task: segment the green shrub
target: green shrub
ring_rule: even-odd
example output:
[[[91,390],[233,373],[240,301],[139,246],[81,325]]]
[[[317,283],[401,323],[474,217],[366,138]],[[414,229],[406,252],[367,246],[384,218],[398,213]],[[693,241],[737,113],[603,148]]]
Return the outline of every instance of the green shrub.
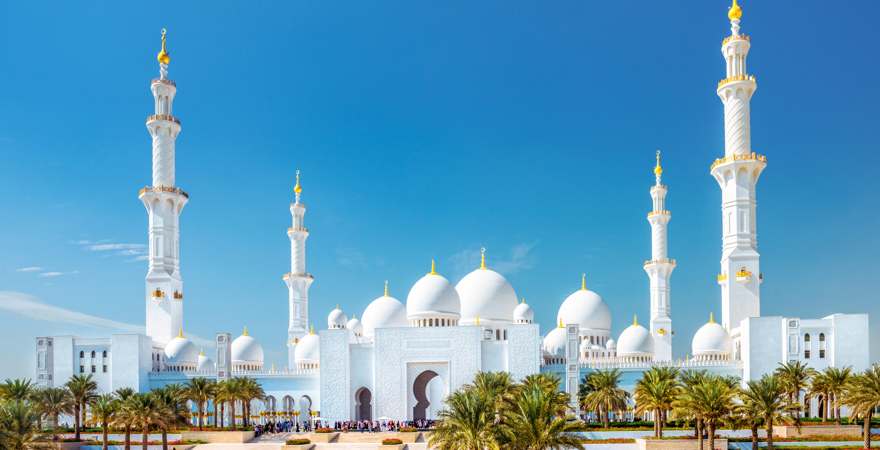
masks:
[[[295,439],[291,439],[286,441],[286,445],[304,445],[309,444],[312,442],[308,439],[304,438],[297,438]]]
[[[403,426],[405,427],[400,427],[399,432],[416,432],[418,431],[417,428],[410,426]]]
[[[330,433],[335,431],[334,429],[325,427],[321,427],[323,428],[318,428],[314,431],[317,433]]]
[[[382,440],[382,445],[399,445],[403,443],[401,439],[395,438],[387,438]]]

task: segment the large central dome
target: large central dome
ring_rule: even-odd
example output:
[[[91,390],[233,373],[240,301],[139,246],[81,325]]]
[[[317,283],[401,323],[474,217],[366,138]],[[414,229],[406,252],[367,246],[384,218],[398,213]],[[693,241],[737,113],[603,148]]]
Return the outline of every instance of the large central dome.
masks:
[[[448,280],[434,271],[432,266],[432,272],[424,276],[415,283],[408,294],[406,303],[407,319],[412,320],[427,318],[459,318],[461,307],[461,303],[458,293]]]
[[[510,323],[513,319],[513,313],[518,304],[516,292],[504,277],[491,269],[482,267],[465,276],[455,287],[461,300],[461,325],[471,325],[476,323],[477,319],[482,322]]]
[[[368,305],[363,314],[361,321],[363,328],[363,334],[368,337],[373,337],[375,329],[381,328],[402,327],[407,326],[406,313],[406,309],[400,301],[389,295],[386,281],[386,287],[384,295],[375,299]]]
[[[577,323],[582,331],[588,330],[604,332],[610,332],[611,326],[611,314],[608,307],[601,297],[596,293],[583,287],[583,288],[573,293],[566,298],[558,310],[557,321],[566,324],[572,324]]]

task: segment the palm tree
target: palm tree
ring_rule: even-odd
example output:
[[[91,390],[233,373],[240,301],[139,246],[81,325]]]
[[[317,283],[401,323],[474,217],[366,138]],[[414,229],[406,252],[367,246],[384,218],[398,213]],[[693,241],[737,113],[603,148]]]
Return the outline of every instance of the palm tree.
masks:
[[[130,399],[135,396],[135,391],[130,388],[120,388],[115,391],[115,395],[120,402],[119,408],[114,419],[114,426],[121,426],[124,430],[124,450],[130,450],[131,436],[131,430],[133,423],[133,416],[129,407]]]
[[[241,388],[239,391],[239,399],[242,403],[243,426],[248,427],[251,410],[251,402],[257,399],[261,399],[265,397],[265,392],[258,382],[251,378],[238,378],[241,384]]]
[[[809,382],[815,371],[800,361],[793,361],[795,362],[780,363],[775,373],[783,387],[788,397],[788,403],[793,409],[795,413],[795,422],[798,427],[800,426],[800,417],[804,406],[800,403],[800,394],[808,388]]]
[[[0,448],[14,450],[22,450],[36,447],[35,442],[38,436],[39,431],[36,425],[39,414],[33,407],[24,400],[11,400],[0,403]]]
[[[110,424],[114,421],[116,413],[119,408],[119,400],[115,398],[112,394],[104,394],[93,399],[91,403],[92,418],[101,424],[102,432],[102,450],[108,450],[108,429]]]
[[[810,396],[816,398],[820,405],[820,417],[824,423],[829,414],[830,403],[829,384],[827,374],[824,372],[815,372],[810,381],[808,392]]]
[[[785,421],[784,411],[787,409],[786,394],[784,387],[774,375],[766,375],[759,380],[748,381],[747,387],[742,394],[742,400],[746,409],[753,410],[756,415],[759,416],[764,423],[767,435],[767,449],[773,450],[773,427],[774,421]]]
[[[203,418],[206,403],[214,397],[214,393],[216,389],[216,384],[211,380],[201,377],[197,377],[190,380],[187,384],[185,390],[187,398],[196,404],[198,417],[197,416],[198,429],[203,431]]]
[[[59,414],[73,414],[73,399],[68,390],[64,388],[45,388],[37,391],[34,395],[34,400],[38,412],[49,419],[53,432],[57,427]]]
[[[726,380],[717,376],[708,376],[688,393],[686,399],[687,406],[693,409],[694,413],[701,418],[707,428],[710,449],[714,449],[715,430],[718,424],[733,411],[735,407],[736,389]],[[699,439],[702,450],[702,434]]]
[[[75,436],[75,440],[80,440],[81,422],[85,414],[86,404],[96,395],[97,389],[97,384],[93,379],[92,374],[86,375],[74,375],[65,385],[72,395],[74,402]]]
[[[168,445],[167,442],[168,429],[172,426],[187,423],[190,411],[187,405],[187,389],[181,385],[171,384],[151,392],[158,407],[165,418],[162,422],[157,424],[161,430],[163,450],[167,450]]]
[[[864,372],[860,374],[850,377],[845,387],[843,398],[843,402],[850,407],[854,416],[860,417],[863,421],[863,447],[867,449],[871,448],[871,420],[875,409],[880,408],[880,364],[875,364]]]
[[[841,424],[841,397],[847,382],[852,374],[851,367],[838,368],[836,367],[830,367],[825,370],[825,374],[827,381],[827,387],[829,395],[833,403],[833,411],[837,426]]]
[[[559,391],[559,381],[554,377],[541,374],[531,376],[514,388],[515,394],[504,401],[500,441],[504,447],[517,450],[582,448],[585,438],[575,433],[587,430],[585,424],[579,420],[568,420],[565,413],[569,408],[567,394]]]
[[[160,427],[165,425],[166,416],[161,406],[156,400],[153,395],[147,394],[136,394],[129,399],[126,406],[136,428],[139,428],[142,434],[142,450],[148,450],[148,436],[150,427],[155,425]]]
[[[679,377],[681,390],[679,394],[679,398],[674,401],[673,406],[678,416],[694,419],[694,426],[695,438],[703,439],[704,432],[702,418],[698,415],[687,404],[689,399],[692,398],[694,389],[709,376],[705,370],[699,371],[690,370],[679,373]]]
[[[630,394],[619,387],[621,373],[618,369],[608,370],[609,371],[599,370],[586,379],[591,385],[588,393],[583,400],[583,405],[584,409],[599,411],[602,420],[604,428],[610,428],[609,416],[610,412],[616,410],[621,410],[626,408]]]
[[[501,448],[497,442],[494,424],[495,399],[489,398],[481,393],[476,389],[466,387],[449,395],[446,400],[446,408],[439,413],[439,421],[429,439],[429,447],[441,450],[497,450]]]
[[[634,392],[634,398],[636,403],[635,414],[653,413],[655,437],[662,438],[662,432],[665,412],[672,408],[673,402],[679,394],[680,388],[677,378],[677,370],[663,367],[655,367],[647,371],[637,383]]]
[[[763,421],[760,409],[758,409],[757,404],[746,399],[743,390],[740,390],[740,397],[742,404],[736,409],[742,419],[749,427],[751,435],[752,450],[759,450],[759,427]]]
[[[234,403],[236,396],[234,392],[234,387],[230,381],[232,380],[224,380],[217,383],[215,403],[215,412],[219,402],[220,411],[219,418],[220,422],[219,423],[220,428],[223,428],[225,424],[225,407],[227,402],[232,402],[232,407],[233,425],[234,423]]]
[[[0,387],[0,399],[12,401],[26,401],[30,400],[32,395],[35,391],[36,387],[32,383],[30,379],[6,379],[4,383]]]

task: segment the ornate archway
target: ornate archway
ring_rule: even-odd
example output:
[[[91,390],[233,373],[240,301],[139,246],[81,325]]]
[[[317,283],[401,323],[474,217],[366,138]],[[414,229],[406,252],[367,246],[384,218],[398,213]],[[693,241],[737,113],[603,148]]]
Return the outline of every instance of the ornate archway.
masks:
[[[355,395],[356,409],[356,420],[372,420],[372,393],[368,388],[362,387],[356,391]]]
[[[432,370],[426,370],[419,374],[415,379],[413,383],[413,393],[417,403],[413,408],[413,420],[427,419],[427,410],[430,403],[427,388],[429,382],[439,375]]]

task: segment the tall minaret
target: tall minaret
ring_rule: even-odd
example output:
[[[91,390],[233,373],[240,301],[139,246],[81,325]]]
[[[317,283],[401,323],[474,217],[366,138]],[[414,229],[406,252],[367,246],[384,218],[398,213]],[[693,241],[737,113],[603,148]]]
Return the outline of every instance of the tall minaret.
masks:
[[[166,47],[166,31],[162,29],[162,47],[157,56],[160,68],[160,77],[151,81],[150,88],[155,100],[155,113],[147,117],[146,126],[152,138],[152,185],[140,190],[139,197],[148,212],[149,265],[146,277],[146,333],[156,344],[163,344],[175,337],[183,326],[183,293],[179,254],[179,216],[188,199],[188,195],[175,185],[175,141],[181,129],[180,121],[172,114],[172,106],[176,91],[176,84],[168,78],[168,68],[170,57]]]
[[[648,213],[647,219],[651,226],[652,234],[652,258],[644,263],[644,269],[649,277],[650,283],[650,309],[651,315],[650,330],[654,340],[654,360],[663,361],[669,361],[673,358],[671,345],[672,337],[670,295],[670,277],[676,266],[675,260],[668,258],[667,249],[667,227],[671,217],[671,212],[665,208],[665,199],[668,188],[661,183],[661,176],[663,171],[660,160],[660,150],[656,154],[656,165],[654,169],[655,183],[650,190],[653,206],[652,211]]]
[[[305,244],[309,234],[308,230],[304,225],[305,204],[301,202],[302,188],[300,182],[300,174],[297,169],[296,176],[296,183],[294,188],[295,200],[290,207],[292,218],[292,225],[287,232],[291,245],[291,271],[283,276],[289,292],[288,300],[289,308],[288,345],[291,368],[293,368],[293,352],[298,339],[306,334],[308,327],[308,290],[314,280],[313,276],[306,271],[306,261]]]
[[[728,14],[731,25],[731,35],[725,38],[720,47],[726,63],[726,76],[718,84],[717,93],[724,105],[725,137],[725,157],[715,160],[711,167],[711,173],[718,183],[722,192],[722,247],[721,270],[717,278],[722,291],[722,325],[731,332],[738,328],[742,319],[760,316],[760,290],[761,276],[756,234],[756,185],[760,175],[766,165],[766,158],[752,151],[750,137],[750,100],[757,87],[755,77],[747,73],[746,61],[750,46],[750,38],[740,32],[742,10],[734,0]],[[736,340],[737,333],[731,333]]]

